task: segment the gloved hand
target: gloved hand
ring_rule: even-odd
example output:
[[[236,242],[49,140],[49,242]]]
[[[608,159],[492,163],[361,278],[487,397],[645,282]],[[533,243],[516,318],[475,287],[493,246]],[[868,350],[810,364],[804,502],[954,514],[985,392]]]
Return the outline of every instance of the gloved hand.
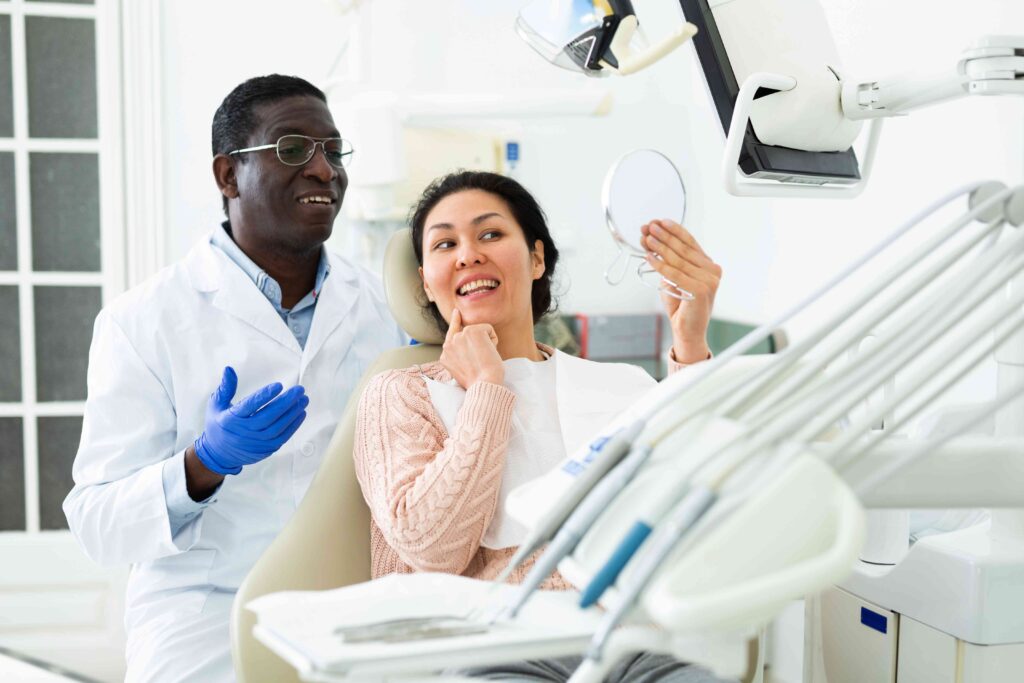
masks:
[[[255,463],[273,454],[294,434],[306,417],[305,409],[309,402],[301,385],[297,385],[282,393],[282,385],[276,382],[263,387],[233,405],[231,401],[237,389],[237,375],[231,367],[225,367],[221,383],[208,402],[205,420],[205,430],[194,443],[196,455],[207,468],[220,474],[238,474],[243,466]]]

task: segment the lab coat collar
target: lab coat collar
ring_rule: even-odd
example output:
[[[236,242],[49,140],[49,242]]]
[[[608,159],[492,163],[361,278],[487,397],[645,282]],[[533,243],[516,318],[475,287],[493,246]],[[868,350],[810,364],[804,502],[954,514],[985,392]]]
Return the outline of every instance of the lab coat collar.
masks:
[[[304,369],[354,305],[358,296],[358,267],[329,252],[331,275],[324,280],[323,289],[319,292],[311,330],[303,351],[292,333],[268,300],[243,270],[221,251],[213,247],[208,236],[193,248],[186,261],[190,282],[197,291],[214,294],[212,302],[214,306],[243,321],[275,340],[290,352],[303,356],[302,368]],[[353,326],[349,326],[339,334],[348,336],[342,348],[347,348],[356,331]]]
[[[289,351],[297,355],[303,352],[293,334],[272,304],[246,273],[223,252],[208,245],[221,275],[219,285],[213,295],[212,303],[217,308],[244,321],[259,331],[272,338]]]
[[[359,271],[356,265],[334,254],[328,254],[330,261],[330,276],[324,280],[322,289],[318,294],[311,329],[305,345],[300,372],[300,377],[328,339],[333,339],[337,348],[348,350],[358,331],[349,314],[355,306],[359,297]],[[339,325],[347,321],[349,323],[336,332]]]

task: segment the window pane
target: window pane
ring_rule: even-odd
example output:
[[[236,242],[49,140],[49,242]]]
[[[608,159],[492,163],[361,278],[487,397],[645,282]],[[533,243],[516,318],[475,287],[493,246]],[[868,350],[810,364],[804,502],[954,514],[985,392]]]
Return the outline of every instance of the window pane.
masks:
[[[30,137],[97,138],[97,93],[95,25],[93,19],[80,19],[28,16],[25,20],[26,52],[29,110],[29,133]]]
[[[24,473],[22,418],[9,418],[0,418],[0,531],[25,530],[26,525],[25,508]]]
[[[86,370],[93,323],[101,307],[101,290],[97,287],[72,287],[38,286],[34,288],[34,302],[36,334],[35,346],[37,375],[37,395],[39,401],[73,401],[86,399]]]
[[[33,264],[33,269],[39,271],[81,271],[98,272],[101,266],[100,255],[100,238],[98,156],[94,154],[54,153],[32,153],[30,157],[30,187]]]
[[[6,319],[4,324],[0,326],[0,402],[20,402],[22,398],[21,373],[20,328],[18,286],[1,286],[0,291],[0,311],[4,311]]]
[[[13,100],[12,77],[10,15],[0,15],[0,137],[13,137]]]
[[[0,270],[17,270],[16,207],[14,172],[14,154],[10,152],[1,152],[0,157]]]
[[[62,502],[73,486],[72,467],[79,443],[83,419],[77,416],[71,417],[38,417],[40,512],[40,528],[44,530],[67,529],[68,525],[62,509]]]

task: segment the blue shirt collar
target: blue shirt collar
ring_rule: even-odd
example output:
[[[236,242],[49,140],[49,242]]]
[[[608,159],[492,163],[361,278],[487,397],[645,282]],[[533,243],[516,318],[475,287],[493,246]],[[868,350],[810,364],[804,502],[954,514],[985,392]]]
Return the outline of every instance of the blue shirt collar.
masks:
[[[281,306],[282,292],[279,284],[246,255],[234,241],[230,234],[230,224],[225,220],[220,229],[213,230],[212,243],[223,251],[254,283],[257,287],[279,311],[284,310]],[[322,289],[325,281],[330,272],[330,266],[326,248],[322,246],[313,290],[300,300],[291,310],[296,311],[314,304]]]

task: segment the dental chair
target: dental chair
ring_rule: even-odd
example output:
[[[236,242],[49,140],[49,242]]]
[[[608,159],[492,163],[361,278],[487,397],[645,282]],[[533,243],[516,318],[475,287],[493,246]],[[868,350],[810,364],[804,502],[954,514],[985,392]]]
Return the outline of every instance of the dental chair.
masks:
[[[434,361],[440,356],[442,335],[434,323],[423,315],[422,290],[408,229],[395,233],[386,248],[383,271],[384,288],[389,307],[401,327],[420,344],[384,352],[365,373],[354,391],[306,495],[292,518],[255,564],[238,590],[232,609],[231,622],[232,657],[238,683],[299,683],[296,669],[257,640],[252,633],[257,617],[244,606],[262,595],[283,591],[324,590],[370,581],[370,515],[355,475],[352,456],[358,398],[370,378],[382,371]],[[759,682],[763,656],[755,638],[750,644],[750,661],[757,664],[742,680],[746,683]]]
[[[368,380],[381,371],[434,361],[440,356],[442,335],[434,323],[423,315],[422,290],[408,228],[395,234],[388,243],[384,256],[383,281],[388,304],[399,325],[420,344],[384,352],[366,371],[353,393],[307,493],[291,520],[258,560],[238,590],[232,609],[231,622],[232,657],[238,683],[286,683],[299,680],[296,670],[255,639],[252,632],[256,617],[243,606],[261,595],[286,590],[325,590],[370,580],[370,515],[355,475],[352,456],[358,401]]]

